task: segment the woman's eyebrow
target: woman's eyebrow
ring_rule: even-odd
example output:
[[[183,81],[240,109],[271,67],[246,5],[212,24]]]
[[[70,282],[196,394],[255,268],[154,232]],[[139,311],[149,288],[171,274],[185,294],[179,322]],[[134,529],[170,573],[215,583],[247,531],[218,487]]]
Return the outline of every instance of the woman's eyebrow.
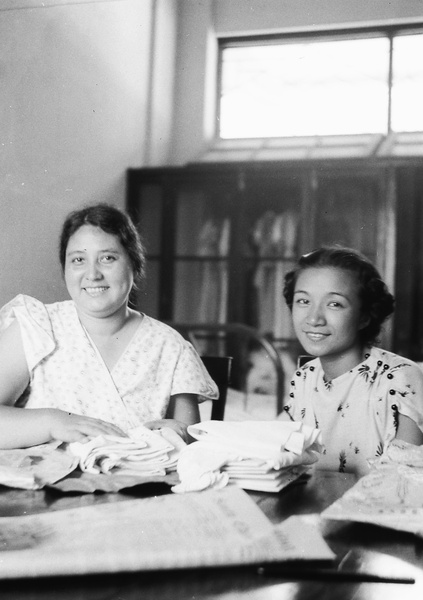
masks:
[[[349,300],[349,296],[342,293],[342,292],[331,291],[324,294],[327,296],[338,296],[347,300]],[[294,295],[299,293],[309,295],[309,291],[299,289],[294,291]]]
[[[117,248],[104,248],[106,249],[101,249],[97,252],[104,253],[110,253],[119,254],[120,252],[121,251]],[[77,253],[82,253],[87,252],[87,249],[83,248],[84,249],[77,249],[71,250],[67,252],[67,255],[69,255]]]
[[[66,252],[66,256],[67,254],[68,256],[74,254],[86,252],[86,250],[84,249],[73,249],[75,250],[70,250]]]

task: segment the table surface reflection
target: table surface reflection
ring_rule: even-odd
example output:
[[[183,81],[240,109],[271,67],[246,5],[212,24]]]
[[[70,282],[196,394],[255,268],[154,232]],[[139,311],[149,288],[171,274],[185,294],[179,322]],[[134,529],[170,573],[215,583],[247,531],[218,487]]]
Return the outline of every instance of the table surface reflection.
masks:
[[[162,599],[166,600],[247,598],[251,600],[320,599],[365,600],[382,599],[421,600],[423,592],[423,541],[415,536],[369,525],[348,523],[332,523],[325,532],[325,539],[347,571],[372,573],[384,577],[413,577],[415,584],[349,582],[311,579],[303,580],[290,575],[288,579],[268,577],[258,574],[255,568],[222,568],[150,573],[139,573],[6,581],[0,581],[0,599],[27,600],[137,600]],[[310,478],[303,478],[276,494],[251,492],[251,496],[272,522],[277,523],[294,514],[307,514],[320,512],[341,496],[356,480],[350,475],[330,472],[316,471]],[[148,484],[123,493],[113,494],[64,495],[53,491],[31,491],[10,489],[0,486],[0,516],[12,516],[91,505],[107,502],[120,502],[130,499],[167,493],[168,488],[163,485]]]

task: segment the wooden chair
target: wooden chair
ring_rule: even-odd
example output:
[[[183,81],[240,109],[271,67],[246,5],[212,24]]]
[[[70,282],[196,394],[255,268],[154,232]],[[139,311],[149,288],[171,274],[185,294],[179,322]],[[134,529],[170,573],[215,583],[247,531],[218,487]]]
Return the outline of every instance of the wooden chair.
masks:
[[[209,374],[216,384],[219,390],[219,400],[212,400],[211,417],[212,420],[223,420],[225,409],[228,389],[230,381],[232,361],[232,357],[226,356],[201,356],[202,360]]]
[[[222,324],[200,323],[193,324],[168,321],[168,324],[178,331],[193,344],[200,355],[229,356],[233,357],[231,385],[237,389],[242,389],[246,373],[241,371],[248,362],[247,357],[249,345],[255,344],[263,349],[274,365],[276,376],[276,398],[275,415],[283,411],[285,376],[283,366],[278,351],[271,341],[254,328],[243,324],[235,323]]]

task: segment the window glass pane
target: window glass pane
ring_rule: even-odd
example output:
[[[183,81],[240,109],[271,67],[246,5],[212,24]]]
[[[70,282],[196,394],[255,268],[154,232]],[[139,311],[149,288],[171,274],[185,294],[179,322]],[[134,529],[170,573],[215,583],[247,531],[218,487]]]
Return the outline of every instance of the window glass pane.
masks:
[[[423,63],[422,59],[423,53],[423,34],[415,34],[395,37],[394,39],[393,52],[393,76],[392,99],[392,115],[391,126],[394,131],[423,131]]]
[[[225,138],[268,137],[373,133],[386,133],[388,120],[389,40],[385,37],[316,41],[305,41],[274,45],[229,47],[222,50],[222,72],[220,110],[220,137]]]

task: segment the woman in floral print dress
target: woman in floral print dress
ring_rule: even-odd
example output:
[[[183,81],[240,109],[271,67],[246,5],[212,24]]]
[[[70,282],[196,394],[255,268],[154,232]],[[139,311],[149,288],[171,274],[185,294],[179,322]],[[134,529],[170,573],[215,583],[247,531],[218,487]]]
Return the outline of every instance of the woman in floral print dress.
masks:
[[[291,381],[290,399],[280,417],[303,421],[322,430],[325,451],[317,468],[347,472],[353,472],[360,476],[367,472],[371,464],[394,439],[420,446],[423,442],[423,372],[417,364],[374,345],[383,323],[393,312],[394,300],[373,264],[364,256],[352,249],[335,246],[322,248],[301,257],[296,268],[286,275],[284,292],[285,300],[291,310],[295,332],[304,350],[315,358],[298,368]]]
[[[143,277],[145,259],[142,245],[133,223],[125,213],[110,205],[98,204],[72,212],[64,222],[60,240],[60,260],[67,289],[71,299],[47,305],[29,296],[19,295],[0,310],[0,448],[26,447],[54,440],[71,442],[102,434],[124,434],[141,423],[152,429],[170,427],[186,440],[187,425],[200,421],[198,403],[205,398],[218,398],[218,390],[193,347],[173,329],[143,313],[133,310],[128,304],[130,293]]]

